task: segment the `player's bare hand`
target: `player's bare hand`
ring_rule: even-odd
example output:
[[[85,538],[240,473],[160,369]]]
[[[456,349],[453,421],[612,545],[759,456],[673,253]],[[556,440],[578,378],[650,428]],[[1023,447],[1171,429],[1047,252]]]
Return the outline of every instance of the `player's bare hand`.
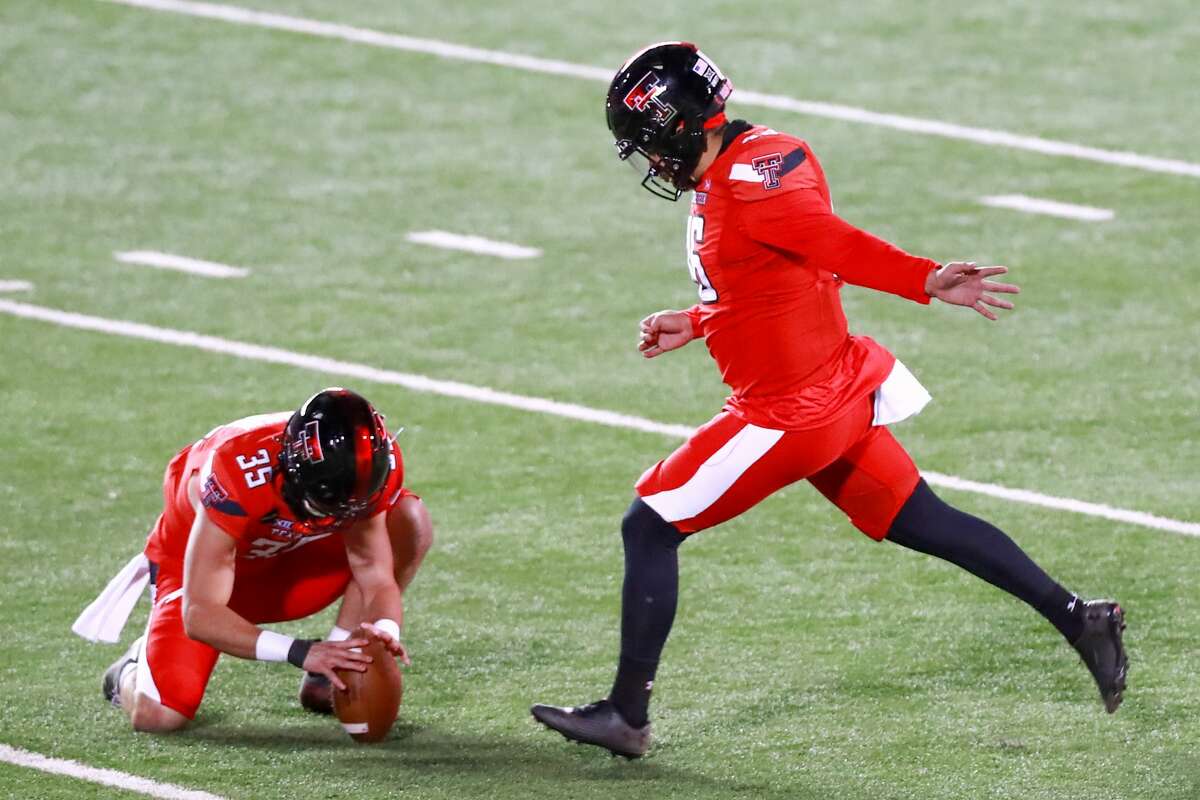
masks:
[[[927,294],[949,304],[971,307],[989,320],[995,321],[998,316],[987,306],[1009,310],[1014,309],[1014,304],[1006,299],[995,297],[992,293],[1015,294],[1020,292],[1018,285],[989,281],[991,277],[1007,273],[1007,268],[1003,266],[978,267],[974,262],[951,262],[936,271],[930,273],[926,281]]]
[[[648,316],[640,321],[638,350],[646,358],[653,358],[671,350],[681,347],[691,341],[693,337],[691,320],[685,312],[669,310],[664,310]]]
[[[345,684],[335,675],[335,670],[346,669],[364,672],[372,658],[358,650],[369,643],[369,639],[354,638],[341,641],[324,641],[313,643],[303,663],[303,669],[309,672],[325,675],[338,690],[345,690]]]
[[[407,666],[411,666],[411,660],[403,643],[392,637],[388,632],[383,630],[375,625],[370,623],[362,623],[361,630],[365,631],[369,637],[371,639],[380,641],[391,654],[397,657]]]

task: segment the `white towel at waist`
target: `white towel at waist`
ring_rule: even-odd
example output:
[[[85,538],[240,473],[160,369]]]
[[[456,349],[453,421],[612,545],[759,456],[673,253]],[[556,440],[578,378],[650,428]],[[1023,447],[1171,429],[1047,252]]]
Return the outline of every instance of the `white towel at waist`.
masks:
[[[112,579],[96,599],[84,609],[72,626],[72,632],[91,641],[117,642],[134,606],[150,581],[150,564],[144,553],[138,553]]]
[[[873,426],[880,426],[892,424],[919,413],[931,399],[931,395],[927,391],[899,359],[896,359],[892,370],[875,394]]]

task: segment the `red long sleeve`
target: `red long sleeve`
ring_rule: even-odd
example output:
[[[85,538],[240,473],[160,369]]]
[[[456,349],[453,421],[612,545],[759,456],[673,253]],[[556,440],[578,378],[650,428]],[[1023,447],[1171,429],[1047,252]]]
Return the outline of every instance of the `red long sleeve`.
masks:
[[[844,221],[830,211],[824,198],[815,190],[798,190],[784,193],[758,204],[753,213],[744,217],[746,232],[752,239],[802,258],[812,265],[836,274],[849,283],[887,292],[925,304],[931,301],[924,288],[929,271],[940,266],[930,259],[913,256],[893,245]]]

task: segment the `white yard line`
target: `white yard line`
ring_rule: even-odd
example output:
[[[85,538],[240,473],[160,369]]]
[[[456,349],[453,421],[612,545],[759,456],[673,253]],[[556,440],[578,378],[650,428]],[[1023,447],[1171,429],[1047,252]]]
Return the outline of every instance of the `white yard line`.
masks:
[[[511,260],[536,258],[543,253],[540,249],[499,241],[492,240],[477,236],[457,234],[438,230],[410,232],[406,237],[408,241],[440,248],[464,251],[476,254],[488,255]]]
[[[467,46],[437,40],[412,37],[335,23],[258,11],[237,6],[180,0],[103,0],[112,3],[277,30],[282,30],[379,47],[427,54],[447,58],[608,83],[615,70]],[[1124,151],[1115,151],[1078,144],[947,122],[872,111],[855,107],[737,89],[733,97],[735,103],[775,109],[1000,147],[1016,149],[1174,175],[1200,177],[1200,164]]]
[[[115,770],[96,768],[70,760],[49,757],[0,743],[0,761],[49,773],[67,776],[77,779],[113,787],[148,796],[170,800],[223,800],[219,796],[201,791],[186,789],[172,784],[155,781]]]
[[[940,473],[923,470],[921,474],[930,484],[946,488],[980,494],[996,498],[1082,514],[1186,535],[1200,537],[1200,524],[1167,518],[1147,513],[1113,507],[1107,505],[1047,495],[1027,490],[1010,488],[993,484],[978,482]]]
[[[27,281],[19,280],[0,280],[0,292],[18,292],[31,291],[33,288],[33,284]]]
[[[1011,209],[1026,213],[1047,215],[1062,218],[1096,222],[1113,220],[1115,213],[1110,209],[1066,203],[1042,198],[1036,198],[1020,194],[987,196],[980,198],[981,204],[992,207]]]
[[[1192,177],[1200,177],[1200,163],[1150,156],[1127,151],[1115,151],[1068,142],[935,120],[872,111],[865,109],[816,101],[805,101],[784,96],[734,90],[733,100],[747,104],[858,123],[1006,148],[1030,151],[1046,155],[1067,157],[1141,170]],[[128,0],[108,0],[112,2],[124,2]]]
[[[214,278],[240,278],[249,275],[251,270],[215,262],[155,251],[123,251],[113,253],[115,259],[124,263],[147,266],[160,269],[172,270]]]
[[[196,333],[156,327],[139,323],[90,316],[0,299],[0,312],[68,327],[193,348],[257,361],[287,365],[323,373],[402,387],[413,390],[547,414],[611,426],[680,437],[689,436],[693,429],[687,426],[663,424],[642,418],[544,399],[517,395],[477,386],[377,368],[366,365],[288,351],[272,347],[234,341]]]
[[[22,318],[42,321],[61,326],[192,348],[257,361],[287,365],[340,377],[347,377],[477,402],[678,438],[690,436],[694,428],[686,425],[660,423],[649,419],[567,403],[499,391],[494,389],[369,366],[190,332],[157,327],[140,323],[91,316],[8,300],[0,299],[0,312]],[[1176,520],[1150,514],[964,479],[933,472],[925,472],[926,481],[935,485],[1177,533],[1200,538],[1200,523]]]

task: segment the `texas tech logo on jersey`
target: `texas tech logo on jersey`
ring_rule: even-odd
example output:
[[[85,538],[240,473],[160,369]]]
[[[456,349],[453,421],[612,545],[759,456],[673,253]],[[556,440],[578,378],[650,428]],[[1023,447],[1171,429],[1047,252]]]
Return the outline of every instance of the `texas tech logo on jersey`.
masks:
[[[202,501],[204,505],[210,507],[215,506],[229,499],[228,494],[215,475],[210,474],[204,483],[201,492]]]
[[[762,179],[764,189],[768,190],[780,188],[780,173],[782,165],[782,158],[779,152],[754,158],[751,163],[751,167]]]
[[[664,125],[676,115],[676,108],[658,98],[667,88],[651,70],[627,93],[623,101],[626,107],[637,112],[649,112],[652,120],[659,125]]]
[[[210,473],[204,482],[201,489],[201,501],[203,506],[208,509],[212,509],[231,516],[246,516],[246,512],[240,504],[231,498],[229,494],[221,484],[216,475]]]

